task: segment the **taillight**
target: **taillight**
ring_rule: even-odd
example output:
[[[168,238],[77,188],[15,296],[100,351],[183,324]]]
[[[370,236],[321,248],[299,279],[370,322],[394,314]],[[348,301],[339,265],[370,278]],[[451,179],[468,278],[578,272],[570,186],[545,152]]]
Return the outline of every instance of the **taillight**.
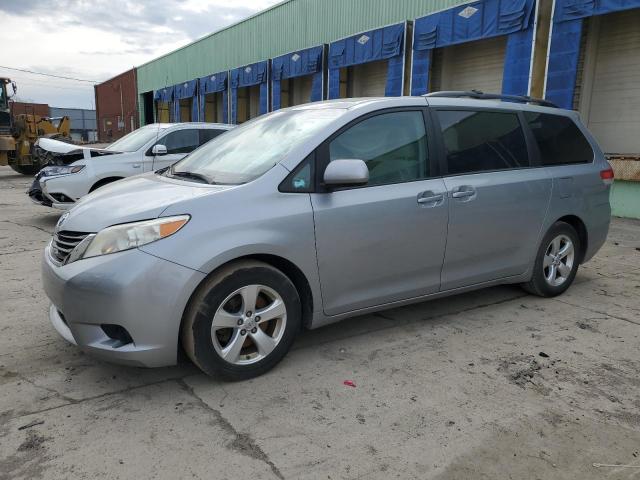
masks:
[[[609,168],[600,171],[600,176],[604,183],[608,185],[612,184],[614,179],[614,172],[611,166],[607,167]]]

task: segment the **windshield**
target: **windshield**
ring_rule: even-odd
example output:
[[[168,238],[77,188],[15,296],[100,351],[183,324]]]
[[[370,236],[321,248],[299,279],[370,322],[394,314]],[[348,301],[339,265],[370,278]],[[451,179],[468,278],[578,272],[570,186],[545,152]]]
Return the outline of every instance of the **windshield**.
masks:
[[[295,147],[308,139],[325,126],[344,113],[342,109],[304,109],[280,111],[272,113],[249,122],[229,131],[204,145],[175,165],[168,174],[187,177],[185,174],[193,174],[206,178],[209,183],[222,184],[240,184],[249,182],[261,176],[281,160]]]
[[[152,125],[140,128],[128,134],[104,148],[108,150],[120,152],[135,152],[152,139],[159,137],[164,129],[156,125]]]

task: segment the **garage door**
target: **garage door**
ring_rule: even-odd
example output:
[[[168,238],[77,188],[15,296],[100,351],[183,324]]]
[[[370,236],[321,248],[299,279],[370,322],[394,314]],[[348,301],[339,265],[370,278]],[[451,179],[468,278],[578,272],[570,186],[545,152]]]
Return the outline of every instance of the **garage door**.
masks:
[[[313,78],[313,75],[304,75],[306,76],[297,77],[292,79],[291,105],[298,105],[308,103],[310,102]]]
[[[249,99],[249,119],[256,118],[259,114],[260,90],[260,85],[256,85],[248,87]]]
[[[506,45],[506,36],[501,36],[493,38],[460,44],[440,49],[435,52],[431,86],[432,91],[443,90],[466,90],[477,89],[485,92],[498,93],[502,92],[502,83]]]
[[[192,121],[191,117],[192,109],[192,101],[194,101],[191,98],[187,99],[183,99],[179,100],[180,106],[180,118],[181,122],[188,122]]]
[[[157,102],[157,121],[160,123],[168,123],[170,119],[169,110],[169,104],[165,102]]]
[[[383,60],[354,66],[350,70],[351,93],[353,97],[381,97],[385,95],[385,90],[388,68],[388,60]]]
[[[223,95],[219,92],[208,94],[205,97],[205,117],[204,121],[212,123],[218,123],[222,122],[223,117],[223,113],[222,109],[223,105]]]
[[[583,95],[580,101],[580,111],[588,126],[595,136],[606,153],[633,154],[640,154],[640,9],[591,18],[586,50]]]

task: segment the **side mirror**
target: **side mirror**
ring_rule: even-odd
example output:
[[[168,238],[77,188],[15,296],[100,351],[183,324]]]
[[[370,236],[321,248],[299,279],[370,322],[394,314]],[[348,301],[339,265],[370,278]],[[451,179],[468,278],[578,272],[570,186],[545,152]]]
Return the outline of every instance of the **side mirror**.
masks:
[[[325,170],[323,178],[325,184],[329,186],[357,186],[367,184],[369,180],[369,171],[364,161],[359,159],[338,159],[330,162]]]
[[[167,149],[165,145],[159,144],[155,144],[157,145],[154,145],[151,151],[152,155],[162,156],[167,154]]]

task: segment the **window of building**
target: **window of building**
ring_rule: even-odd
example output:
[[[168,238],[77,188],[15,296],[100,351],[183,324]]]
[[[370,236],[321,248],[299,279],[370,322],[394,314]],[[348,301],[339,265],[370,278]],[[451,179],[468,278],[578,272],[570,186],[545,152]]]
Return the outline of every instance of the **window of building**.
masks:
[[[437,112],[445,145],[448,170],[448,174],[460,174],[527,167],[530,166],[525,137],[516,113],[461,110],[449,111],[440,110]]]
[[[525,118],[535,137],[541,156],[541,164],[548,166],[579,163],[590,163],[593,159],[593,151],[589,143],[577,126],[570,118],[564,116],[531,112],[525,112]]]
[[[330,160],[343,159],[360,159],[366,162],[370,176],[368,185],[377,185],[412,181],[427,178],[429,174],[426,135],[423,115],[421,111],[404,111],[378,115],[365,119],[347,130],[331,141],[329,146]]]

